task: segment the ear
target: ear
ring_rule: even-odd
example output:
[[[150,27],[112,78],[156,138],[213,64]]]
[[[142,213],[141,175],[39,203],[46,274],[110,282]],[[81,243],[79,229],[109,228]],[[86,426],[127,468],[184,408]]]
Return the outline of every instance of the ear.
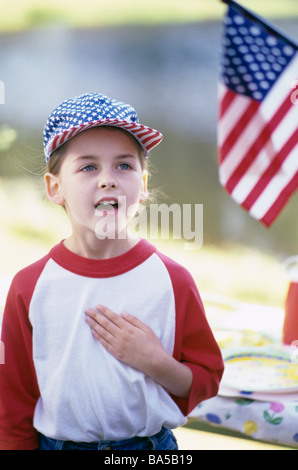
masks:
[[[141,203],[145,201],[147,199],[148,195],[147,183],[148,179],[148,173],[145,169],[143,173],[143,174],[141,190],[140,195],[140,200],[139,202]]]
[[[49,200],[54,203],[59,205],[63,205],[65,204],[65,200],[61,193],[59,177],[51,173],[46,173],[44,177],[46,193]]]

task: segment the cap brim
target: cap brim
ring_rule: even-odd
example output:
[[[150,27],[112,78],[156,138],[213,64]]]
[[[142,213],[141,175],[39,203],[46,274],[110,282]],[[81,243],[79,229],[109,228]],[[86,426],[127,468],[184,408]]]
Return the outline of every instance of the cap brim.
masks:
[[[94,127],[105,126],[113,126],[122,128],[131,134],[140,144],[148,156],[150,151],[162,141],[163,136],[159,131],[139,123],[129,122],[124,120],[110,119],[106,119],[104,120],[97,120],[71,127],[56,134],[54,138],[50,140],[45,148],[45,154],[47,162],[54,151],[66,142],[81,132]]]

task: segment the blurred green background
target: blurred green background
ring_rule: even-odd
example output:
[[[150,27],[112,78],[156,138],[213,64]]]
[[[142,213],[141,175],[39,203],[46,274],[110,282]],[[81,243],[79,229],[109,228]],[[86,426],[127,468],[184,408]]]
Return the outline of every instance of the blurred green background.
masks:
[[[103,0],[75,1],[0,0],[0,79],[5,91],[5,103],[0,106],[0,277],[10,275],[45,254],[51,246],[69,233],[69,225],[64,213],[46,201],[43,191],[42,177],[44,166],[42,143],[43,126],[50,111],[64,99],[89,91],[98,91],[136,106],[141,121],[164,132],[164,141],[151,155],[151,187],[160,189],[161,193],[157,202],[204,204],[204,240],[202,248],[192,251],[184,250],[184,241],[166,240],[153,240],[162,250],[185,265],[193,274],[201,291],[269,305],[282,306],[286,292],[287,279],[282,269],[282,260],[298,251],[297,194],[293,197],[270,229],[265,228],[234,203],[218,183],[216,138],[217,88],[222,21],[227,6],[216,0],[115,0],[109,3]],[[247,0],[240,3],[275,23],[283,31],[298,40],[298,0]]]

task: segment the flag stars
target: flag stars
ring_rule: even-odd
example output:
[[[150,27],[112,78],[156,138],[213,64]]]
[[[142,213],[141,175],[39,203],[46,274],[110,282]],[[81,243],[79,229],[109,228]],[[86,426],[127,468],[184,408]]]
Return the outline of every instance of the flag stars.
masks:
[[[236,92],[244,94],[258,100],[262,100],[268,92],[290,61],[295,53],[294,48],[280,37],[275,37],[266,30],[263,30],[261,25],[256,25],[250,18],[241,16],[232,10],[226,22],[226,26],[223,43],[223,55],[224,59],[221,65],[223,78],[226,85]]]
[[[241,16],[236,14],[234,17],[234,22],[238,25],[242,25],[244,22],[244,18]]]
[[[285,45],[283,49],[283,53],[288,56],[292,56],[293,55],[295,51],[294,51],[293,47],[292,47],[289,45]]]
[[[261,32],[259,28],[256,26],[254,25],[250,27],[249,30],[252,35],[255,36],[259,35]]]

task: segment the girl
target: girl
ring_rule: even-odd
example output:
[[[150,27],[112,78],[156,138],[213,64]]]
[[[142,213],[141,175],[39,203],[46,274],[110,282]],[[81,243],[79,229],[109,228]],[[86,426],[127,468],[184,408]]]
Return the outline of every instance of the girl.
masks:
[[[72,230],[71,236],[54,247],[45,257],[19,272],[14,278],[8,296],[3,319],[2,340],[5,346],[5,364],[0,366],[1,383],[0,396],[0,448],[5,449],[148,449],[165,450],[178,449],[172,429],[184,424],[189,413],[199,402],[215,395],[223,372],[222,358],[206,319],[200,297],[193,279],[185,269],[160,253],[148,242],[129,233],[127,226],[138,206],[147,196],[146,159],[150,150],[162,140],[159,132],[140,124],[134,109],[128,105],[95,93],[86,94],[64,102],[52,112],[45,127],[44,142],[48,170],[45,176],[45,185],[48,198],[54,203],[64,207],[70,219]]]

